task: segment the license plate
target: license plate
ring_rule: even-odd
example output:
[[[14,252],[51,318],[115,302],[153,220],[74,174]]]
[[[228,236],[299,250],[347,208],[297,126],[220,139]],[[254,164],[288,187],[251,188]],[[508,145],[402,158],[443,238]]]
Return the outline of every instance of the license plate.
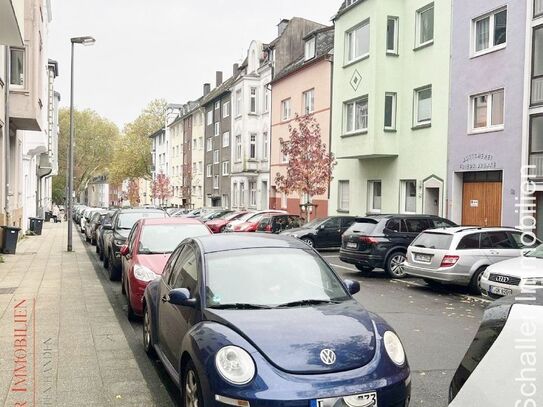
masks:
[[[312,400],[310,407],[376,407],[378,406],[377,401],[377,392],[370,392],[372,393],[367,393],[336,398],[330,398],[324,399]]]
[[[418,253],[415,253],[414,255],[414,259],[417,261],[424,262],[428,263],[431,262],[432,256],[430,255]]]
[[[494,286],[490,286],[489,291],[493,294],[504,296],[512,295],[513,291],[510,289]]]
[[[356,249],[358,245],[356,244],[358,243],[352,242],[348,242],[347,244],[347,248],[352,248]]]

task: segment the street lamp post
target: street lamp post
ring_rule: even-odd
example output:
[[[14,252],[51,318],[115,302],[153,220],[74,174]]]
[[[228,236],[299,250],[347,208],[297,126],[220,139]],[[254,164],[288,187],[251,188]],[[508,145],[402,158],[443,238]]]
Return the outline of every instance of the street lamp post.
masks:
[[[73,121],[74,83],[74,44],[82,44],[86,46],[94,45],[95,39],[89,36],[85,36],[83,37],[79,37],[71,38],[71,74],[70,97],[70,125],[69,146],[68,169],[68,198],[67,196],[68,234],[67,251],[71,252],[73,248],[73,238],[72,234],[73,230],[73,188],[74,166],[74,125]]]

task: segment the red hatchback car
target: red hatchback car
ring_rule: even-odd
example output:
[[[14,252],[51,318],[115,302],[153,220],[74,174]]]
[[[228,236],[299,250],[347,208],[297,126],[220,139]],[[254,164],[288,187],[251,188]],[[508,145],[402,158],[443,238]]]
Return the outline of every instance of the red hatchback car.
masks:
[[[206,222],[206,224],[210,229],[214,233],[222,233],[228,224],[232,221],[240,219],[243,216],[251,212],[247,211],[237,211],[239,212],[228,213],[212,220]]]
[[[143,314],[142,301],[144,291],[149,282],[160,276],[170,255],[184,239],[191,237],[197,237],[211,234],[209,228],[197,219],[189,218],[166,218],[154,219],[146,218],[138,221],[133,227],[127,240],[127,244],[121,247],[122,265],[122,291],[128,298],[128,319],[134,319]]]

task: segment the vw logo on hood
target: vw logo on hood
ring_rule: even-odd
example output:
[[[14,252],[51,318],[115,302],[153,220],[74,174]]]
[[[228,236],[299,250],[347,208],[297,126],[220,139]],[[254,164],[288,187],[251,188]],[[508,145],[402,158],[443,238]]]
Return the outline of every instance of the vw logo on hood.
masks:
[[[329,365],[331,365],[335,363],[336,359],[336,355],[334,351],[330,349],[322,349],[320,353],[320,358],[324,364]]]

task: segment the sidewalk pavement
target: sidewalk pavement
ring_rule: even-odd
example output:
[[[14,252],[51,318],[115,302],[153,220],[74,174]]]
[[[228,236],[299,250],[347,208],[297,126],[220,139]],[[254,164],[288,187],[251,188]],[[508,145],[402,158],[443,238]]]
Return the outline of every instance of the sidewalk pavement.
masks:
[[[74,229],[74,253],[66,252],[66,223],[55,224],[45,223],[42,236],[29,236],[20,241],[15,255],[3,255],[5,262],[0,265],[0,406],[20,407],[49,406],[171,406],[172,401],[155,368],[143,351],[141,338],[137,337],[101,268],[96,261],[93,254]]]

